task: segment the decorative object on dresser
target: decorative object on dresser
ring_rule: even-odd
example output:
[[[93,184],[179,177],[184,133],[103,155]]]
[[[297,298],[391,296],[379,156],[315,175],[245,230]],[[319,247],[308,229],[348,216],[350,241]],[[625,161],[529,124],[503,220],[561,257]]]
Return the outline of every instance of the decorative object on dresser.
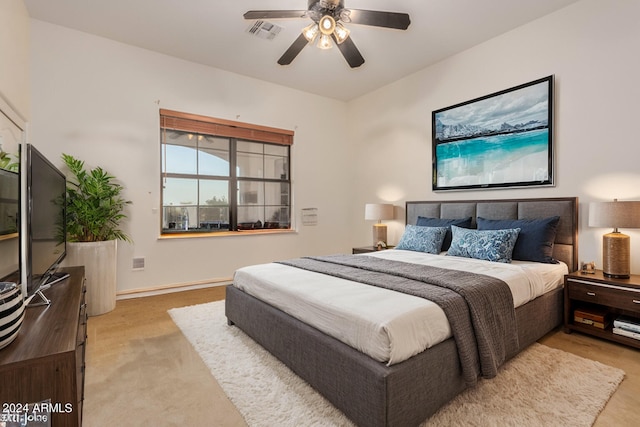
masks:
[[[602,270],[596,270],[594,274],[584,274],[578,271],[565,275],[564,298],[564,330],[568,333],[576,331],[624,344],[640,349],[640,275],[632,275],[625,279],[607,277]]]
[[[393,205],[386,203],[367,203],[364,208],[364,219],[370,221],[378,221],[373,226],[373,246],[377,247],[379,242],[383,242],[386,247],[387,241],[387,226],[382,223],[383,220],[393,219]]]
[[[618,228],[640,228],[640,201],[619,201],[615,198],[613,202],[591,202],[589,205],[589,227],[612,227],[613,231],[603,236],[603,271],[605,276],[616,278],[630,278],[630,237],[618,231]]]
[[[48,425],[73,427],[82,425],[82,411],[84,396],[84,387],[86,332],[87,319],[86,314],[84,275],[84,267],[72,267],[63,270],[68,276],[45,291],[53,303],[47,306],[30,307],[26,310],[23,325],[18,336],[12,344],[0,351],[0,402],[7,404],[15,403],[15,411],[27,404],[43,402],[50,403],[55,410],[51,411]],[[29,406],[30,414],[33,406]]]
[[[25,308],[24,299],[21,286],[11,282],[0,282],[0,349],[6,347],[17,337],[24,318]]]

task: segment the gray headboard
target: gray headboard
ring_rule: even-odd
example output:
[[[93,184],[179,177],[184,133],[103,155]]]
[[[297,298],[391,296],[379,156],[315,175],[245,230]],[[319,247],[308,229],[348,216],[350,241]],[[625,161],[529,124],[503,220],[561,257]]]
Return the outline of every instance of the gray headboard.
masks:
[[[476,227],[476,217],[480,216],[487,219],[528,219],[543,218],[551,216],[559,216],[560,220],[554,245],[554,258],[565,262],[569,267],[570,271],[578,270],[578,197],[572,197],[561,198],[522,199],[447,201],[412,201],[406,202],[406,224],[416,224],[418,216],[453,219],[472,217],[472,226]]]

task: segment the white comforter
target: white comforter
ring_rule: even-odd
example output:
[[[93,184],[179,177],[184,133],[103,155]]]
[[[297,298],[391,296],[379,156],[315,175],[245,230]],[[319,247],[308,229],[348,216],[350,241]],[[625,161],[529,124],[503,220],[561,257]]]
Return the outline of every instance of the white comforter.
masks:
[[[431,301],[405,294],[275,263],[247,266],[236,271],[233,285],[248,293],[343,342],[381,362],[391,365],[405,360],[450,337],[451,331],[446,317],[441,308]],[[506,282],[512,291],[515,308],[563,284],[563,275],[568,271],[566,264],[547,264],[514,261],[510,264],[400,250],[386,250],[365,255],[393,260],[474,272],[498,278]]]

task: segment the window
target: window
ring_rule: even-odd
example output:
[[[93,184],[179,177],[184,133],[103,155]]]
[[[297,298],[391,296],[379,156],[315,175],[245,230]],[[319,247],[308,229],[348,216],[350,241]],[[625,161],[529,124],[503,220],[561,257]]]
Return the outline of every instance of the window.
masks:
[[[162,166],[162,233],[167,234],[240,231],[291,228],[291,206],[290,149],[294,132],[160,109]]]

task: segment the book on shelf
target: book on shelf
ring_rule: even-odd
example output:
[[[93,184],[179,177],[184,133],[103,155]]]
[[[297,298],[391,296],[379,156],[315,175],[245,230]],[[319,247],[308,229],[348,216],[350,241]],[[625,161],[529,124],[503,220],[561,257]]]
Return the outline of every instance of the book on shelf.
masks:
[[[640,320],[636,319],[626,316],[620,316],[614,320],[614,327],[626,330],[637,333],[640,333]]]
[[[598,309],[583,309],[574,309],[574,322],[578,323],[592,326],[601,329],[605,329],[609,326],[610,322],[610,318],[609,314],[606,310]]]
[[[585,318],[575,315],[573,320],[577,323],[583,324],[595,327],[601,329],[605,329],[608,327],[609,323],[599,322],[586,318]]]
[[[631,338],[638,340],[640,340],[640,333],[638,333],[624,329],[616,327],[614,327],[612,331],[615,334]]]

